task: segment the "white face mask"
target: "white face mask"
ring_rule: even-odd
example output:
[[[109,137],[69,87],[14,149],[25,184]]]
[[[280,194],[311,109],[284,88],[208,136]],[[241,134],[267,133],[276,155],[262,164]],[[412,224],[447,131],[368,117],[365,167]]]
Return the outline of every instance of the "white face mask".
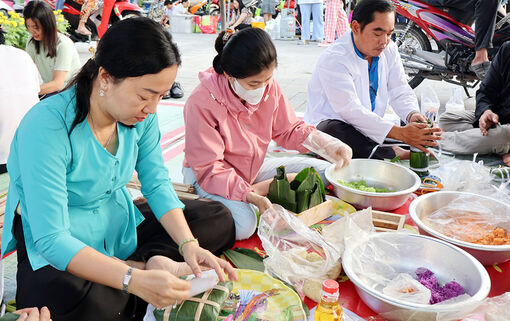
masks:
[[[234,79],[234,84],[233,89],[236,94],[242,99],[244,100],[251,105],[256,105],[260,102],[264,95],[267,85],[263,87],[252,90],[248,90],[241,86],[237,80],[238,79]]]

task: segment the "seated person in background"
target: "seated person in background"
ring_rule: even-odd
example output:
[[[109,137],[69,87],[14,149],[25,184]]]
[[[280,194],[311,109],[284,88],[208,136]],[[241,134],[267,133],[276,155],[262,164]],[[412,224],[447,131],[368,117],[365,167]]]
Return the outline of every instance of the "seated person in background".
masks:
[[[476,109],[474,113],[466,111],[456,112],[444,112],[439,119],[439,125],[444,131],[441,145],[443,149],[459,154],[470,154],[477,153],[484,154],[493,153],[501,155],[505,165],[510,166],[510,43],[506,42],[500,49],[498,53],[494,58],[487,74],[481,84],[476,96]]]
[[[448,13],[457,21],[464,24],[470,25],[475,21],[475,56],[471,63],[470,69],[481,79],[485,77],[490,65],[487,48],[492,48],[492,44],[498,8],[502,0],[425,0],[423,1],[437,7],[443,7],[448,8]]]
[[[172,0],[166,0],[164,1],[164,5],[166,8],[166,12],[162,19],[161,19],[160,23],[165,26],[168,26],[170,17],[172,14],[174,5]]]
[[[0,61],[5,62],[2,66],[2,72],[0,72],[0,104],[0,174],[7,172],[6,164],[9,154],[10,146],[16,130],[21,120],[28,110],[39,101],[38,95],[39,89],[39,74],[29,55],[22,50],[10,46],[4,45],[5,41],[3,30],[0,28]]]
[[[248,6],[245,6],[242,0],[234,0],[233,3],[234,12],[228,28],[232,30],[240,30],[251,27],[252,20],[253,20],[251,12]]]
[[[315,127],[298,120],[290,103],[273,77],[273,73],[277,65],[277,52],[267,32],[257,28],[248,28],[233,34],[228,30],[219,34],[214,47],[218,53],[213,62],[214,70],[199,73],[200,84],[189,97],[184,108],[184,114],[186,130],[184,167],[183,172],[185,183],[194,185],[196,193],[202,197],[221,202],[230,209],[234,218],[237,240],[249,238],[255,231],[257,226],[256,206],[261,214],[272,205],[267,196],[270,182],[276,174],[276,168],[285,164],[287,173],[296,173],[307,167],[314,167],[326,183],[324,172],[331,164],[326,161],[314,158],[296,157],[265,157],[269,143],[273,140],[282,147],[303,152],[313,151],[341,167],[347,165],[351,158],[351,151],[349,147],[333,137],[317,131]],[[291,174],[290,179],[296,176]]]
[[[394,138],[428,153],[425,146],[437,146],[436,140],[440,139],[440,128],[426,128],[426,117],[419,112],[417,99],[413,91],[408,85],[397,47],[391,40],[395,18],[395,8],[389,0],[361,0],[354,10],[352,18],[352,32],[346,33],[326,50],[319,59],[308,86],[308,102],[305,117],[306,122],[317,126],[318,129],[341,140],[352,148],[354,158],[367,158],[376,145],[383,143],[386,138]],[[398,147],[386,147],[378,149],[373,157],[383,159],[398,156],[405,158],[409,153]],[[392,107],[398,115],[407,125],[399,126],[383,118],[388,105]]]
[[[188,10],[190,6],[190,4],[189,0],[180,0],[182,1],[177,0],[175,1],[174,2],[174,6],[172,10],[172,15],[179,15],[190,14],[190,12]]]
[[[78,26],[76,30],[76,32],[83,35],[88,36],[92,34],[86,27],[86,23],[92,11],[96,9],[98,4],[98,0],[77,0],[76,2],[80,4],[81,4],[80,18]]]
[[[40,87],[39,95],[49,96],[60,91],[71,81],[73,77],[79,70],[81,66],[78,53],[72,40],[57,31],[56,19],[51,7],[45,1],[30,1],[24,8],[23,14],[25,21],[25,25],[31,36],[27,43],[26,50],[36,65],[42,78],[43,83]]]

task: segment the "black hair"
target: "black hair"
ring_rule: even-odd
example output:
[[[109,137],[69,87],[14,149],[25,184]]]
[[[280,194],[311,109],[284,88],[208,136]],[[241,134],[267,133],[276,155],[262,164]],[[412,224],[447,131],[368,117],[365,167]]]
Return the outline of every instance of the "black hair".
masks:
[[[5,40],[6,42],[4,34],[5,32],[1,27],[0,25],[0,45],[1,45],[5,44]]]
[[[25,21],[25,26],[27,26],[27,20],[31,19],[34,23],[40,27],[43,35],[42,42],[44,49],[48,52],[47,57],[55,57],[58,38],[57,35],[57,26],[55,16],[50,5],[43,1],[30,1],[24,8],[23,13],[23,17]],[[31,38],[31,40],[35,45],[36,53],[39,54],[41,42]]]
[[[66,89],[76,86],[76,116],[69,131],[69,135],[77,124],[85,120],[90,108],[90,99],[93,83],[97,77],[100,66],[105,69],[115,82],[119,82],[128,77],[137,77],[149,74],[155,74],[168,67],[181,64],[180,53],[170,34],[160,24],[146,17],[135,17],[117,22],[110,27],[99,42],[94,59],[89,59]]]
[[[171,0],[165,0],[164,3],[165,6],[171,4],[173,4],[173,1]]]
[[[257,74],[273,65],[277,66],[277,53],[274,45],[267,32],[258,28],[246,28],[231,35],[226,42],[224,39],[225,32],[221,32],[217,38],[215,44],[215,48],[218,53],[213,62],[214,70],[219,74],[223,74],[224,72],[233,77],[240,79],[252,76]]]
[[[397,10],[390,0],[363,0],[358,3],[354,9],[352,17],[352,21],[357,21],[360,25],[362,32],[366,25],[374,21],[374,12],[385,13],[394,12]]]

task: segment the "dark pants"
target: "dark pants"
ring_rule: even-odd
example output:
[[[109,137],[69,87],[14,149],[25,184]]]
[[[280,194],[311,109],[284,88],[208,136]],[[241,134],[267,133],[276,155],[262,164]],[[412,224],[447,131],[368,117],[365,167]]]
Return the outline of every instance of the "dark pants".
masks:
[[[317,125],[317,129],[339,139],[346,144],[350,146],[353,152],[353,158],[368,158],[374,147],[378,145],[377,143],[360,132],[351,125],[339,120],[324,120]],[[395,153],[391,147],[380,147],[371,158],[378,159],[391,159],[395,157]]]
[[[464,24],[471,25],[475,21],[476,42],[475,49],[476,50],[487,48],[492,48],[492,41],[494,33],[496,17],[498,8],[501,2],[500,0],[425,0],[424,2],[428,3],[434,6],[448,8],[448,12],[455,20]]]
[[[53,321],[135,321],[142,320],[146,309],[147,303],[132,294],[127,294],[122,291],[79,278],[65,271],[61,271],[49,266],[33,271],[29,262],[27,255],[20,216],[15,214],[14,229],[14,234],[17,241],[18,263],[16,300],[18,309],[28,307],[40,307],[47,306],[50,310]],[[203,200],[183,200],[185,207],[184,214],[194,236],[199,239],[200,245],[217,255],[232,247],[235,241],[235,229],[233,219],[228,209],[218,202]],[[137,228],[138,245],[136,251],[128,258],[129,260],[144,261],[154,255],[163,255],[178,261],[183,260],[178,251],[178,247],[155,218],[147,203],[137,206],[146,218]]]
[[[6,173],[7,172],[7,168],[6,164],[0,164],[0,174]]]

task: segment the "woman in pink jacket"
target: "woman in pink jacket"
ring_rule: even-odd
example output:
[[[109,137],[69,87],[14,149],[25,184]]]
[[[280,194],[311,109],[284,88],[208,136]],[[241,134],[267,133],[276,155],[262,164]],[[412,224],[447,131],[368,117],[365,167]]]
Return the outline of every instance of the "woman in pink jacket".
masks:
[[[352,150],[339,140],[316,130],[314,126],[308,125],[297,119],[292,107],[272,75],[277,64],[277,56],[275,47],[267,33],[260,29],[249,28],[233,34],[222,32],[217,38],[215,46],[218,53],[213,62],[214,69],[198,74],[201,82],[188,99],[184,109],[186,131],[184,167],[183,171],[185,183],[193,184],[198,194],[202,197],[220,201],[230,209],[234,218],[236,230],[236,239],[246,239],[256,231],[255,205],[262,214],[272,204],[266,197],[271,179],[276,173],[276,167],[285,164],[287,173],[296,173],[306,167],[314,167],[325,181],[324,172],[330,163],[319,159],[302,157],[281,157],[267,158],[266,154],[269,143],[273,140],[282,147],[303,152],[313,151],[341,167],[347,164],[352,156]],[[296,174],[290,174],[288,179],[293,179]]]

